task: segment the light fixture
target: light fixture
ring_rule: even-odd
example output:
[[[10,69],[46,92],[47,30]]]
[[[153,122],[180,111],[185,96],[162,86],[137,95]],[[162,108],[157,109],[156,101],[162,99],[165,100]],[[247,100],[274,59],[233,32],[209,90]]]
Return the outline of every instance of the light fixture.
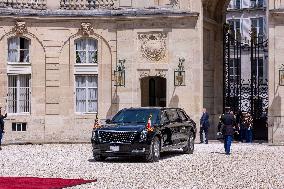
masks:
[[[124,65],[126,61],[125,59],[121,59],[116,67],[116,70],[114,72],[115,82],[115,86],[121,86],[125,87],[125,67]]]
[[[179,62],[178,69],[177,68],[174,72],[174,85],[177,86],[185,86],[185,76],[184,65],[183,65],[185,61],[185,59],[183,58],[179,58]]]

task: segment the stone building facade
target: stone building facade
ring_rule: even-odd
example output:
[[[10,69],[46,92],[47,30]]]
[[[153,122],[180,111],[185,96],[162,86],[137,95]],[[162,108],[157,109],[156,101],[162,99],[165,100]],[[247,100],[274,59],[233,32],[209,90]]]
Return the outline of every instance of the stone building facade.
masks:
[[[96,112],[102,120],[111,117],[120,109],[127,107],[148,106],[152,105],[159,106],[182,107],[198,124],[202,107],[206,107],[210,113],[212,126],[218,121],[218,115],[223,112],[222,65],[222,35],[225,11],[230,1],[220,0],[149,0],[145,1],[135,0],[119,0],[75,1],[71,0],[11,1],[0,1],[0,47],[2,51],[0,58],[0,104],[9,112],[6,121],[6,132],[4,143],[31,142],[89,142]],[[120,82],[114,74],[121,62],[125,70],[125,86],[116,86]],[[175,85],[175,72],[178,68],[179,63],[183,63],[185,74],[184,81]],[[211,137],[214,137],[215,128],[213,127]]]

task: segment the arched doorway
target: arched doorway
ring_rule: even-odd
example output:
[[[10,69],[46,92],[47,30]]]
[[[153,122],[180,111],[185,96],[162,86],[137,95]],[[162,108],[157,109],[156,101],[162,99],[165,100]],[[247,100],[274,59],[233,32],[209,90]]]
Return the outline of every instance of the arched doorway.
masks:
[[[240,27],[237,27],[237,17],[232,17],[231,22],[223,27],[226,22],[226,11],[229,4],[230,0],[203,0],[203,15],[204,19],[203,24],[203,106],[211,113],[210,117],[212,118],[211,123],[217,125],[218,117],[224,111],[224,107],[229,106],[235,113],[240,111],[244,112],[248,112],[252,115],[254,122],[254,139],[263,140],[267,140],[268,136],[268,131],[266,123],[267,119],[268,97],[268,81],[265,77],[264,71],[266,55],[268,48],[266,39],[251,29],[249,33],[241,31],[242,28],[249,28],[246,26],[241,26],[241,24],[246,24],[246,22],[240,22]],[[216,129],[211,128],[209,135],[211,139],[216,137]],[[252,35],[254,40],[250,40]],[[247,33],[251,36],[246,36]]]
[[[166,90],[167,92],[166,80],[165,78],[159,77],[155,76],[157,77],[146,77],[142,79],[140,84],[141,86],[141,106],[144,107],[166,107]]]

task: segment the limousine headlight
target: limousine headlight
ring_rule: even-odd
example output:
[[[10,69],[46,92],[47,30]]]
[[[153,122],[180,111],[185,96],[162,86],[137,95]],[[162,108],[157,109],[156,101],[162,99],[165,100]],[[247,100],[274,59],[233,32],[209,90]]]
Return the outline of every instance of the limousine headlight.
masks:
[[[92,140],[97,141],[98,141],[98,131],[94,130],[92,133]]]
[[[144,129],[140,134],[140,141],[145,141],[147,138],[147,131]]]

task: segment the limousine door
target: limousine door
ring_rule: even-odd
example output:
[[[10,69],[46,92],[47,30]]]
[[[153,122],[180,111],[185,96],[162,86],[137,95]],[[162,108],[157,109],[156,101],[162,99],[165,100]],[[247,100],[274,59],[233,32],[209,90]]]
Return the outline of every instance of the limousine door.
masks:
[[[164,124],[162,133],[163,135],[163,139],[164,145],[169,145],[178,144],[181,142],[180,139],[179,133],[182,123],[179,122],[178,114],[176,110],[177,109],[166,109],[163,114],[163,118],[166,122],[165,123],[167,124]]]

